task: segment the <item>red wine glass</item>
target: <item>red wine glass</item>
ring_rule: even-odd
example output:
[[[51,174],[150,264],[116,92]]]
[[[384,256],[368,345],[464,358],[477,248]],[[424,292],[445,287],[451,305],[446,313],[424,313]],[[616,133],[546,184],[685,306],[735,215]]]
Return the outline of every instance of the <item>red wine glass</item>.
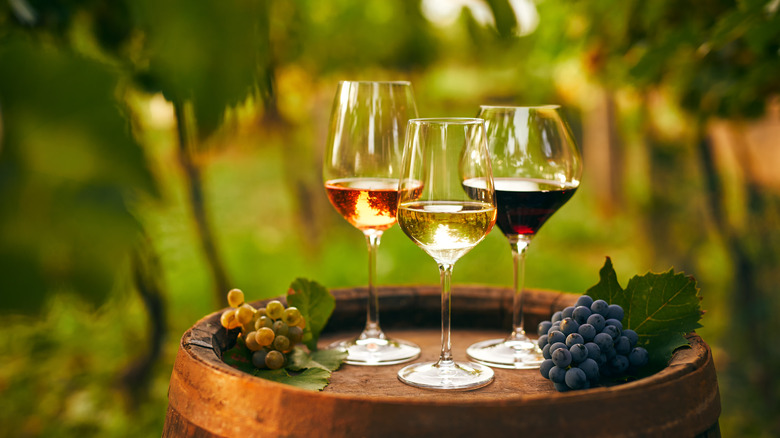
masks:
[[[481,341],[470,346],[467,350],[468,356],[476,361],[493,367],[519,369],[538,368],[543,359],[541,349],[526,335],[523,325],[523,295],[525,254],[530,242],[545,222],[572,197],[579,185],[582,169],[582,157],[558,105],[523,107],[497,106],[481,106],[477,116],[485,120],[494,178],[498,214],[496,223],[509,242],[513,256],[514,268],[512,332],[505,338]]]

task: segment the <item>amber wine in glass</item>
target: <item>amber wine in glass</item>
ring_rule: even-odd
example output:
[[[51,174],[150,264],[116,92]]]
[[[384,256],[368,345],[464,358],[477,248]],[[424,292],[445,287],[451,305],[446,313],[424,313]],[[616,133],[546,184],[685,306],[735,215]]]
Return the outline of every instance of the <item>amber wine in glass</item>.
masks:
[[[376,254],[383,232],[395,224],[398,195],[398,183],[406,123],[417,115],[410,82],[341,81],[338,86],[332,109],[328,141],[324,158],[323,175],[325,189],[332,205],[348,222],[364,234],[368,249],[368,302],[365,328],[357,337],[336,342],[330,347],[347,350],[346,362],[355,365],[390,365],[406,362],[419,356],[420,347],[410,342],[388,338],[380,327],[378,301],[374,283],[376,276]]]

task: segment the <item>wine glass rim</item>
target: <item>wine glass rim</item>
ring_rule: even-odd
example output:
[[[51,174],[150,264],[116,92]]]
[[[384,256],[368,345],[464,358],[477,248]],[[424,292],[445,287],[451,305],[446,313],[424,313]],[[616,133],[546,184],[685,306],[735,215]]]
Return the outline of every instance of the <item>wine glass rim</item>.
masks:
[[[562,109],[561,105],[557,104],[542,104],[538,105],[519,105],[521,106],[513,105],[480,105],[480,109],[505,109],[509,110],[516,109]]]
[[[407,80],[381,80],[377,81],[371,80],[340,80],[339,83],[342,84],[377,84],[400,85],[411,85],[411,82]]]
[[[409,119],[408,123],[423,124],[480,124],[484,123],[484,119],[480,118],[468,117],[435,117],[431,118],[417,118]]]

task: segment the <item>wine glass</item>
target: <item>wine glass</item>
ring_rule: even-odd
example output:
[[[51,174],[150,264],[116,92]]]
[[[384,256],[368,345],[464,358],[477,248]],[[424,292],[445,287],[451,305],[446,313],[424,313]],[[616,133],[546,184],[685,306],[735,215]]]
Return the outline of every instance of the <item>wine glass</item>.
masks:
[[[477,362],[498,368],[529,369],[538,368],[543,359],[541,350],[526,334],[523,327],[523,305],[524,261],[526,251],[531,241],[545,221],[572,197],[579,185],[582,169],[581,155],[559,106],[555,105],[522,107],[498,106],[481,106],[478,116],[485,120],[493,171],[498,212],[497,225],[509,241],[514,261],[514,283],[512,332],[505,339],[492,339],[473,344],[467,350],[467,355]]]
[[[489,157],[485,136],[483,119],[443,118],[439,119],[415,119],[408,122],[398,201],[398,223],[406,235],[435,260],[439,267],[442,292],[442,346],[439,360],[435,362],[416,363],[402,368],[398,373],[399,380],[410,385],[433,389],[475,389],[489,384],[493,378],[493,370],[483,365],[472,363],[456,363],[453,359],[450,334],[451,276],[455,262],[485,238],[495,224],[496,210]]]
[[[420,355],[419,346],[406,341],[388,338],[380,327],[377,295],[374,284],[376,273],[376,254],[383,232],[395,224],[398,193],[398,180],[404,143],[405,126],[408,120],[418,116],[410,83],[405,81],[382,82],[364,81],[341,81],[338,86],[332,109],[327,147],[324,159],[323,174],[325,188],[331,204],[352,225],[363,232],[368,246],[368,300],[366,325],[358,337],[335,342],[329,347],[347,350],[346,363],[357,365],[393,365],[414,359]]]

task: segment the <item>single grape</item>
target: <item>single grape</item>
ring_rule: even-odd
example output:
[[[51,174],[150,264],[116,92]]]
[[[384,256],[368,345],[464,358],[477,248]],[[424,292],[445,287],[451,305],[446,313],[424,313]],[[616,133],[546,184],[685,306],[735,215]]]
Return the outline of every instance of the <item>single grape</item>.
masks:
[[[588,351],[588,358],[590,358],[594,360],[596,362],[601,354],[601,351],[598,345],[593,342],[589,342],[585,344],[585,346]]]
[[[265,307],[261,307],[263,308],[256,309],[256,314],[257,318],[261,317],[262,316],[267,316]]]
[[[649,355],[647,350],[642,347],[634,347],[628,356],[630,365],[637,368],[645,366],[649,360]]]
[[[548,331],[548,334],[553,331],[560,331],[561,322],[560,320],[555,322],[553,322],[551,327]]]
[[[306,326],[306,321],[304,317],[301,317],[299,323],[295,325],[303,330]]]
[[[608,361],[615,357],[617,354],[613,346],[612,348],[605,350],[607,351],[602,351],[604,352],[606,356]]]
[[[285,363],[285,358],[283,354],[279,351],[275,350],[270,350],[265,357],[265,363],[268,368],[273,370],[278,369],[283,367]]]
[[[284,305],[280,301],[276,300],[272,300],[267,303],[265,308],[266,310],[266,315],[272,319],[272,320],[276,320],[280,319],[283,315],[284,311]]]
[[[572,346],[577,344],[584,345],[584,340],[582,336],[578,333],[573,333],[569,335],[568,335],[566,339],[565,343],[567,347],[572,347]]]
[[[280,351],[285,352],[289,351],[291,343],[288,337],[283,335],[277,335],[274,339],[272,345],[274,349]]]
[[[588,380],[584,371],[577,367],[573,367],[566,372],[565,377],[565,382],[568,387],[575,390],[584,388]]]
[[[552,382],[557,383],[564,383],[565,379],[566,369],[557,366],[553,366],[550,370],[548,374],[549,374],[549,378]]]
[[[605,323],[607,326],[610,325],[617,327],[622,334],[623,329],[622,322],[619,320],[611,318],[607,319],[606,319]]]
[[[547,334],[549,330],[552,325],[552,321],[544,321],[540,322],[537,328],[537,334],[541,336],[542,335]]]
[[[273,327],[272,328],[276,336],[286,336],[289,332],[289,327],[285,322],[281,320],[278,320],[273,323]]]
[[[299,323],[302,316],[300,311],[295,307],[289,307],[284,310],[283,314],[282,319],[288,326],[295,326]]]
[[[262,327],[255,332],[255,338],[257,342],[261,347],[265,347],[270,345],[273,343],[275,336],[273,330],[267,327]]]
[[[272,328],[273,326],[273,320],[270,318],[266,316],[261,316],[256,320],[255,325],[255,329],[259,330],[259,329],[263,327]]]
[[[616,304],[610,304],[608,310],[608,314],[604,316],[608,319],[616,319],[622,321],[624,317],[624,309],[620,306]]]
[[[606,325],[600,334],[606,334],[610,335],[615,341],[620,335],[620,330],[617,326],[611,325]]]
[[[592,312],[588,307],[583,306],[579,306],[574,309],[572,314],[572,318],[580,324],[585,324],[589,316],[591,316]]]
[[[303,334],[303,330],[297,326],[289,327],[288,337],[290,341],[290,345],[293,346],[300,343],[302,340]]]
[[[538,348],[544,348],[545,344],[546,346],[548,342],[548,335],[546,334],[540,335],[537,341],[537,345],[540,347]]]
[[[578,363],[578,368],[582,370],[590,382],[595,383],[600,379],[599,367],[596,361],[592,358],[588,358],[579,364]]]
[[[553,331],[548,334],[547,342],[550,344],[554,344],[558,342],[565,342],[566,338],[566,335],[561,331],[559,331],[555,330],[557,331]]]
[[[222,326],[228,329],[233,329],[238,327],[241,325],[236,317],[235,309],[230,309],[223,312],[220,318],[220,322]]]
[[[245,299],[244,294],[240,289],[235,288],[228,291],[227,296],[227,300],[229,305],[234,308],[238,308],[243,304]]]
[[[605,367],[608,360],[608,359],[605,353],[601,353],[597,359],[595,359],[600,368]]]
[[[254,323],[250,322],[250,323],[242,325],[241,326],[241,332],[243,335],[247,335],[249,333],[253,331],[255,331]]]
[[[606,318],[609,308],[609,304],[605,301],[600,299],[594,301],[591,306],[591,311],[596,314],[600,314],[602,316]]]
[[[261,349],[262,348],[257,342],[255,338],[256,333],[253,331],[249,332],[248,332],[244,338],[245,339],[245,343],[247,347],[250,351],[257,351]]]
[[[587,320],[587,324],[591,325],[595,328],[597,333],[600,333],[606,325],[606,321],[604,317],[597,313],[593,313]]]
[[[574,344],[569,349],[572,359],[572,364],[578,364],[582,362],[588,358],[588,350],[584,344]]]
[[[561,392],[566,392],[572,390],[564,383],[566,382],[562,383],[554,382],[553,384],[556,391]]]
[[[628,368],[629,364],[629,358],[623,355],[617,355],[609,361],[609,366],[615,374],[621,374],[625,373]]]
[[[634,348],[638,342],[639,337],[637,333],[633,330],[629,329],[624,329],[622,333],[622,335],[627,337],[629,340],[631,348]]]
[[[569,317],[565,317],[561,324],[561,330],[563,334],[568,336],[569,334],[577,332],[579,328],[579,324],[573,319]]]
[[[621,336],[615,341],[614,345],[616,353],[627,356],[631,352],[631,348],[629,339],[625,336]]]
[[[263,369],[267,368],[265,360],[267,355],[269,351],[264,349],[256,350],[252,355],[252,363],[256,368]]]
[[[249,304],[245,303],[238,307],[235,311],[237,319],[241,325],[245,325],[250,323],[254,319],[255,309]]]
[[[562,311],[562,319],[569,318],[571,317],[574,309],[574,306],[567,306],[569,307],[565,307]]]
[[[552,359],[556,366],[563,368],[567,367],[571,364],[572,360],[572,356],[570,352],[567,348],[558,348],[552,352]]]
[[[557,311],[555,312],[554,312],[551,318],[551,322],[554,323],[557,321],[563,320],[562,319],[562,311]]]
[[[544,359],[540,365],[540,372],[542,376],[546,379],[549,379],[549,373],[551,369],[554,365],[554,362],[550,359]]]
[[[594,339],[597,332],[594,326],[590,324],[586,323],[579,326],[578,332],[582,337],[585,342],[589,342]]]
[[[584,306],[590,308],[593,302],[593,298],[587,295],[581,295],[577,300],[575,306],[575,308],[579,306]]]
[[[568,349],[568,347],[562,342],[557,342],[553,344],[552,344],[549,351],[550,355],[552,356],[552,355],[556,350],[561,349]]]
[[[602,353],[606,353],[609,350],[614,350],[613,343],[613,339],[611,335],[607,333],[598,333],[594,338],[594,342],[600,349]]]
[[[551,344],[548,343],[548,344],[543,347],[542,350],[542,355],[544,359],[551,359],[551,354],[550,352]]]

